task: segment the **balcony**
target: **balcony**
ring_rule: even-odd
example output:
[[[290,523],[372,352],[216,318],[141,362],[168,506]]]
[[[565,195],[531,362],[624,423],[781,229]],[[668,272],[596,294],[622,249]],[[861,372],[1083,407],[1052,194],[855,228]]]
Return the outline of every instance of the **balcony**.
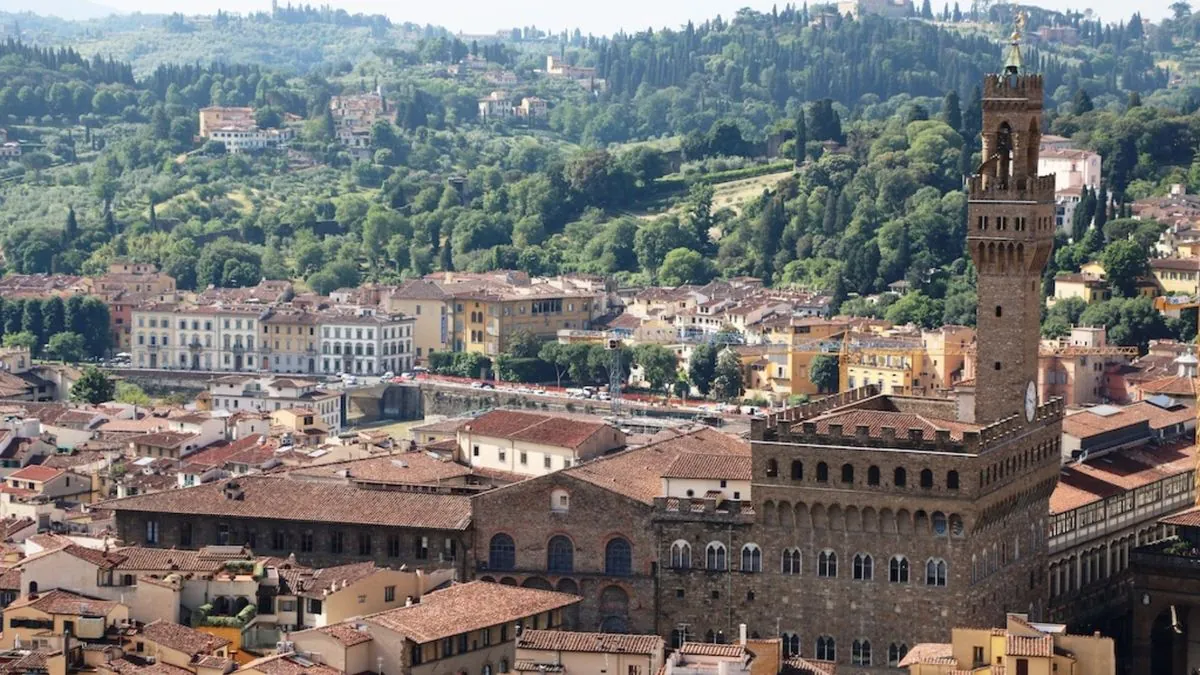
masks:
[[[246,350],[245,346],[240,343],[235,343],[231,348],[233,353],[239,355],[244,354]]]
[[[202,343],[197,341],[193,341],[187,344],[187,348],[191,351],[195,352],[196,351],[200,351],[203,347]]]
[[[153,353],[158,353],[162,345],[152,343],[146,346],[149,351]]]
[[[1175,538],[1135,549],[1130,553],[1130,566],[1171,570],[1177,570],[1179,574],[1185,574],[1192,575],[1200,573],[1200,547],[1183,539]]]

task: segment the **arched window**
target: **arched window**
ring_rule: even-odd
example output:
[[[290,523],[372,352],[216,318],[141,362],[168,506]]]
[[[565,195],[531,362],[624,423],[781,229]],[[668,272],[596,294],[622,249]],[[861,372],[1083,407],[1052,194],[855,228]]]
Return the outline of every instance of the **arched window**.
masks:
[[[756,544],[748,543],[743,546],[741,554],[741,565],[740,570],[743,572],[762,572],[762,556],[760,548]]]
[[[501,533],[493,536],[490,541],[488,565],[490,570],[510,570],[515,568],[515,543],[511,536]]]
[[[926,572],[926,584],[932,586],[947,586],[947,563],[941,559],[931,559],[927,561]]]
[[[552,490],[550,500],[551,498],[550,507],[552,512],[565,513],[569,511],[570,501],[570,494],[565,490],[560,488]]]
[[[853,559],[853,578],[856,580],[873,580],[873,558],[868,554],[856,554]]]
[[[773,458],[767,460],[766,465],[766,477],[776,477],[778,474],[778,462]]]
[[[906,558],[900,554],[892,557],[889,563],[889,581],[893,583],[909,583],[909,564]]]
[[[947,471],[946,482],[946,488],[952,490],[959,490],[959,476],[958,472],[954,470]]]
[[[605,555],[605,573],[610,576],[629,576],[632,571],[632,556],[630,543],[626,539],[618,537],[610,540],[606,546]]]
[[[727,569],[726,549],[724,545],[719,542],[710,542],[706,548],[706,569],[711,570],[718,570],[722,571]]]
[[[817,473],[816,480],[823,483],[829,480],[829,475],[828,465],[824,462],[819,462],[817,466]]]
[[[852,664],[856,665],[865,666],[871,665],[871,645],[869,640],[863,639],[855,639],[852,645]]]
[[[920,474],[920,487],[923,488],[928,489],[933,487],[933,475],[932,471],[928,469],[923,469]]]
[[[801,551],[797,548],[788,548],[783,551],[782,559],[781,572],[787,574],[797,575],[801,573]]]
[[[902,643],[893,643],[889,646],[888,655],[888,666],[899,666],[900,661],[904,659],[908,652],[908,648],[906,644]]]
[[[556,535],[549,540],[547,548],[547,568],[548,572],[569,573],[573,572],[573,564],[574,546],[570,539],[561,535]]]
[[[846,462],[841,469],[841,480],[843,483],[852,484],[854,481],[854,466]]]
[[[707,643],[715,643],[715,634],[711,629],[706,632],[704,641]]]
[[[783,655],[784,659],[796,656],[800,656],[801,650],[800,636],[796,633],[789,633],[785,632],[780,635]]]
[[[869,486],[880,486],[880,469],[876,466],[869,466],[867,477],[867,482]]]
[[[906,470],[902,467],[897,467],[894,471],[893,485],[897,487],[902,487],[906,486]]]
[[[804,475],[803,462],[799,460],[793,460],[791,463],[791,476],[792,480],[803,480]]]
[[[962,537],[965,533],[965,527],[962,518],[956,514],[952,514],[950,517],[950,530],[953,537]]]
[[[833,578],[837,577],[837,555],[834,551],[825,550],[820,553],[818,559],[818,576]]]
[[[816,658],[819,660],[836,661],[836,646],[834,638],[829,636],[819,636],[816,642]]]
[[[932,526],[934,535],[940,537],[946,536],[948,527],[947,526],[947,520],[945,514],[937,510],[932,516]]]
[[[678,540],[672,544],[671,551],[671,567],[675,569],[691,569],[691,552],[689,543],[682,540]]]

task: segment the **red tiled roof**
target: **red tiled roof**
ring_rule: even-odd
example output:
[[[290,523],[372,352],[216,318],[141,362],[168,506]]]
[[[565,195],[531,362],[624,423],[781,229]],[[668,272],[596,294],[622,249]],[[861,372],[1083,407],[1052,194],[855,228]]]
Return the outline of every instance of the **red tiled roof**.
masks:
[[[44,482],[53,479],[65,472],[63,469],[59,469],[37,465],[29,465],[9,475],[8,478],[29,481]]]
[[[1200,507],[1192,507],[1192,508],[1162,519],[1158,522],[1168,525],[1190,527],[1200,527]]]
[[[252,669],[267,675],[340,675],[343,671],[324,665],[298,661],[295,654],[284,654],[268,656],[243,664],[242,668],[246,670]]]
[[[741,658],[745,656],[745,648],[740,644],[723,644],[692,642],[686,642],[679,648],[679,653],[684,655],[709,656],[727,658]]]
[[[291,471],[289,475],[302,479],[339,479],[357,482],[416,485],[431,484],[471,475],[471,468],[452,461],[439,459],[422,452],[404,452],[383,456],[328,464]]]
[[[578,652],[650,654],[661,653],[664,648],[664,641],[661,636],[594,633],[546,630],[524,630],[517,639],[515,646],[519,649]]]
[[[948,643],[922,643],[914,646],[898,664],[901,669],[918,664],[958,665],[953,656],[953,646]]]
[[[371,641],[373,639],[370,633],[358,630],[353,624],[344,623],[340,623],[323,627],[318,629],[321,633],[328,635],[336,640],[344,646],[349,647]]]
[[[1196,419],[1196,410],[1192,407],[1181,407],[1177,410],[1167,410],[1147,401],[1140,401],[1120,408],[1120,412],[1109,415],[1100,415],[1089,409],[1068,416],[1062,421],[1063,433],[1079,438],[1086,438],[1137,424],[1145,420],[1152,429],[1159,429]]]
[[[1170,396],[1196,398],[1195,378],[1185,376],[1171,375],[1134,384],[1133,386],[1145,394],[1164,394]]]
[[[1008,634],[1006,638],[1006,655],[1010,657],[1015,656],[1038,657],[1049,657],[1053,655],[1054,649],[1053,637],[1049,635],[1038,637],[1027,637]]]
[[[578,603],[582,598],[568,594],[480,581],[454,585],[423,596],[418,604],[394,609],[367,616],[355,621],[364,621],[396,632],[419,644],[525,618]]]
[[[1158,447],[1148,446],[1134,450],[1127,450],[1079,463],[1068,465],[1062,468],[1059,481],[1050,499],[1050,512],[1056,515],[1091,503],[1165,478],[1192,470],[1196,463],[1197,449],[1195,445],[1178,444]]]
[[[416,527],[434,529],[464,530],[470,522],[470,500],[466,496],[388,491],[365,490],[350,486],[295,480],[283,476],[264,475],[244,477],[215,482],[189,488],[174,489],[102,502],[103,507],[118,511],[153,512],[253,518],[267,518],[294,521],[346,523],[391,527]],[[240,498],[226,497],[226,485],[235,491],[240,490]]]
[[[749,444],[742,440],[704,426],[697,431],[638,448],[613,455],[564,470],[566,474],[647,504],[653,504],[653,500],[661,493],[661,475],[680,455],[691,452],[707,454],[726,454],[750,456]]]
[[[106,616],[120,603],[87,597],[66,591],[56,589],[32,597],[26,596],[15,601],[7,607],[11,609],[28,606],[48,614],[95,616]]]
[[[599,431],[608,427],[607,423],[586,421],[576,418],[557,417],[507,410],[493,410],[463,425],[461,431],[475,435],[508,439],[574,449],[579,447]]]
[[[909,428],[921,429],[926,440],[933,440],[937,431],[949,431],[951,440],[962,441],[963,431],[974,431],[981,428],[977,425],[933,418],[913,413],[852,409],[841,411],[836,411],[817,417],[811,421],[816,423],[816,429],[818,434],[828,434],[830,424],[842,424],[842,435],[853,437],[858,426],[866,426],[870,437],[881,438],[883,427],[890,427],[895,430],[897,438],[907,438]]]
[[[744,455],[685,453],[679,456],[662,474],[662,478],[701,479],[752,480],[752,458]]]
[[[144,626],[141,633],[144,638],[159,645],[168,647],[184,653],[191,657],[195,657],[202,654],[211,654],[217,650],[230,644],[230,640],[210,634],[201,632],[180,624],[157,620]]]

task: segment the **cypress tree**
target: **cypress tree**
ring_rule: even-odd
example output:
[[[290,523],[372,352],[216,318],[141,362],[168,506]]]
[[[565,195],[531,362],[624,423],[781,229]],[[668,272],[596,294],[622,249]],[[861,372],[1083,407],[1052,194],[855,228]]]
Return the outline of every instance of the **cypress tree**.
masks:
[[[78,224],[76,214],[72,206],[69,207],[64,230],[64,239],[67,244],[72,244],[78,236]]]
[[[963,119],[959,97],[956,91],[952,89],[946,93],[943,104],[942,117],[943,121],[953,129],[961,134],[962,132]]]
[[[801,164],[805,161],[806,155],[807,136],[805,107],[802,103],[796,118],[794,138],[795,142],[795,162],[797,165]]]

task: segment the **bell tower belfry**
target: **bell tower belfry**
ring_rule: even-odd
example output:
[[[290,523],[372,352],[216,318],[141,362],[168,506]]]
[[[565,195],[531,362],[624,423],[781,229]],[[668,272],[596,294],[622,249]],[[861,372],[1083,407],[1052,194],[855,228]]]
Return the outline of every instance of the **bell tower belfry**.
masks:
[[[968,204],[968,248],[977,270],[977,357],[974,422],[989,423],[1016,414],[1025,417],[1031,402],[1037,406],[1038,347],[1040,339],[1041,277],[1052,251],[1055,228],[1054,175],[1037,176],[1043,96],[1043,77],[1024,69],[1019,36],[1025,20],[1019,16],[1002,73],[985,75],[982,105],[982,162],[976,174],[967,179]]]

